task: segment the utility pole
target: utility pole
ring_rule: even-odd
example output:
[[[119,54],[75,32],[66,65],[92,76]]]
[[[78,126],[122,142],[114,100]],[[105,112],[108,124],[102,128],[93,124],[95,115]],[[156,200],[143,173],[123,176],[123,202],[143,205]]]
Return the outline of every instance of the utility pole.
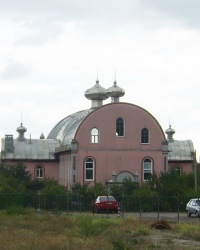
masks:
[[[194,156],[194,168],[195,174],[194,172],[195,176],[195,191],[197,191],[197,170],[196,157],[196,151],[195,149]]]

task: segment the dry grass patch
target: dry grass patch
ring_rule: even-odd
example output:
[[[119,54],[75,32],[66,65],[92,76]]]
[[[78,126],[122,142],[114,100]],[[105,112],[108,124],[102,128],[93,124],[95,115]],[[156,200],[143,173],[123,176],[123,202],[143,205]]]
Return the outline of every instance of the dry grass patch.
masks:
[[[165,220],[161,220],[157,221],[151,224],[151,228],[153,229],[162,230],[171,230],[172,229],[169,223]]]
[[[161,222],[171,228],[171,230],[158,230],[158,222],[143,221],[132,218],[109,218],[84,215],[62,215],[28,214],[9,215],[6,213],[0,213],[0,219],[1,223],[0,228],[0,250],[59,250],[63,249],[72,250],[91,250],[95,249],[102,250],[114,250],[145,249],[199,249],[192,247],[200,246],[200,242],[198,242],[200,225],[193,225],[171,224],[167,222]],[[196,246],[193,240],[182,241],[184,237],[192,237],[196,239]],[[193,248],[185,248],[185,246],[189,247]]]

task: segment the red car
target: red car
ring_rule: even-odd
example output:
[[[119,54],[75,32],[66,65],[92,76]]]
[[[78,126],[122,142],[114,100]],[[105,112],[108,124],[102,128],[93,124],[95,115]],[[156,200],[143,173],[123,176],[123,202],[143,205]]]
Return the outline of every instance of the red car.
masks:
[[[94,212],[98,213],[102,211],[107,212],[113,212],[118,213],[119,204],[118,203],[114,197],[112,196],[98,196],[94,202],[92,204],[92,210],[93,214]]]

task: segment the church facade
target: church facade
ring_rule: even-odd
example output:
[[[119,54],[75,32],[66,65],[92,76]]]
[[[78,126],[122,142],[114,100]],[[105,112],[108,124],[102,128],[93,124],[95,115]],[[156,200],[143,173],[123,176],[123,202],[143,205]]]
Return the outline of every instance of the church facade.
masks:
[[[131,103],[120,102],[120,98],[125,94],[125,91],[117,85],[116,80],[111,88],[106,89],[100,86],[98,79],[95,86],[85,91],[85,97],[91,101],[91,108],[77,112],[66,117],[59,122],[50,132],[46,139],[41,134],[40,139],[25,138],[26,129],[22,124],[17,128],[18,134],[18,138],[13,138],[13,135],[6,135],[1,140],[1,160],[6,163],[14,165],[22,164],[26,166],[34,178],[42,179],[45,178],[54,178],[58,180],[60,184],[70,186],[76,183],[93,185],[100,182],[104,184],[109,183],[119,183],[128,178],[141,184],[147,182],[151,174],[166,171],[170,168],[175,168],[180,174],[184,172],[188,173],[194,171],[194,147],[191,140],[175,140],[173,137],[175,131],[170,127],[164,132],[159,123],[152,114],[143,108]],[[109,104],[103,105],[103,101],[108,98],[112,98]]]

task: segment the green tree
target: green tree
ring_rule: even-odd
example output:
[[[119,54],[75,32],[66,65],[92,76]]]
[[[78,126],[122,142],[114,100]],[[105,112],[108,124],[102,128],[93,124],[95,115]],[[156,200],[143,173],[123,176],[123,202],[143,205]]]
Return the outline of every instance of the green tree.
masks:
[[[20,181],[15,178],[11,176],[7,176],[0,174],[0,193],[24,193],[25,191],[25,186]]]
[[[161,196],[183,196],[186,194],[187,190],[191,188],[191,187],[194,188],[194,175],[192,174],[187,174],[183,173],[179,176],[176,170],[172,168],[167,172],[162,172],[158,175],[154,174],[149,182],[149,184],[151,188],[151,190]]]
[[[6,163],[1,163],[0,168],[0,173],[5,176],[11,176],[17,179],[21,182],[26,182],[31,180],[31,176],[30,172],[26,170],[27,167],[22,164],[18,164],[17,166],[10,165],[4,164]]]
[[[137,182],[132,181],[130,178],[125,178],[123,181],[123,182],[122,186],[124,195],[131,195],[135,192],[134,191],[139,189],[139,183]]]
[[[120,197],[124,195],[123,191],[124,192],[122,184],[111,184],[113,185],[109,185],[109,194],[115,197]]]
[[[93,186],[89,186],[88,189],[88,195],[90,195],[96,197],[102,195],[106,195],[106,189],[105,185],[104,185],[101,183],[97,183]]]
[[[39,191],[43,190],[45,187],[45,182],[46,181],[42,180],[34,179],[36,180],[31,180],[25,183],[26,191],[29,193],[37,193]]]
[[[134,194],[135,191],[139,189],[139,184],[138,182],[134,182],[129,178],[125,178],[122,183],[118,184],[117,183],[115,184],[110,185],[110,194],[116,197],[119,196],[127,195],[131,195]]]
[[[88,189],[89,185],[87,184],[82,185],[79,183],[77,183],[71,186],[71,193],[75,195],[82,195],[84,196],[88,194]]]
[[[57,180],[53,179],[46,179],[41,181],[44,182],[44,188],[40,190],[40,193],[43,194],[60,195],[65,195],[67,191],[67,188],[64,186],[59,184]]]

